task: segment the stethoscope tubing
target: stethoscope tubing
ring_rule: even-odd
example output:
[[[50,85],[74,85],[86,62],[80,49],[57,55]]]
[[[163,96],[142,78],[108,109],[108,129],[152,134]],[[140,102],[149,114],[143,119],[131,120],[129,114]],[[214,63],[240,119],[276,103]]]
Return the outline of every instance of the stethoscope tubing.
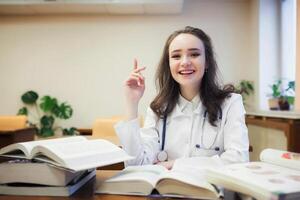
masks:
[[[167,115],[164,115],[163,120],[162,138],[161,151],[164,151],[165,144],[166,132]],[[205,111],[203,116],[204,118],[202,124],[202,129],[203,129],[205,121],[207,115],[207,111]],[[203,144],[203,134],[205,133],[202,133],[201,138],[202,148],[207,149],[211,149],[209,148],[205,148]],[[211,144],[211,148],[213,146],[215,142],[217,137],[218,137],[219,131],[218,132],[214,140],[212,146]],[[220,110],[220,113],[219,120],[222,120],[222,110]],[[218,146],[217,149],[219,149]]]
[[[164,151],[165,142],[166,130],[167,115],[164,115],[163,122],[162,138],[161,152],[162,151]]]

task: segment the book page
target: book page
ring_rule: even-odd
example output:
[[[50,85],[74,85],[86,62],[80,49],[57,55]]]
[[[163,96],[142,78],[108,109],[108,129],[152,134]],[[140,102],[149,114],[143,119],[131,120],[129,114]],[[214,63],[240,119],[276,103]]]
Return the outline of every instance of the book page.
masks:
[[[19,158],[27,158],[27,160],[30,156],[30,152],[32,148],[28,147],[25,145],[18,143],[14,144],[12,144],[7,146],[0,149],[0,155],[3,156]]]
[[[126,153],[126,152],[117,146],[105,140],[98,139],[96,140],[88,140],[75,142],[63,143],[50,143],[37,146],[33,152],[36,156],[35,155],[35,159],[39,159],[39,153],[41,152],[45,156],[47,156],[58,163],[60,166],[68,168],[77,171],[98,167],[116,163],[125,161],[133,158]]]
[[[149,183],[153,186],[151,187],[154,188],[159,176],[163,173],[167,171],[168,171],[165,167],[158,165],[143,165],[141,166],[129,166],[113,177],[108,180],[110,182],[129,181],[144,181]]]
[[[133,195],[140,195],[147,196],[151,194],[155,187],[155,183],[159,175],[165,171],[167,171],[167,169],[161,166],[155,165],[144,165],[140,166],[129,166],[115,175],[111,177],[104,181],[97,180],[97,186],[96,193],[107,194],[112,194]]]
[[[248,188],[248,191],[251,190],[254,196],[257,195],[261,197],[268,197],[272,196],[272,194],[276,195],[295,192],[300,192],[300,171],[295,170],[267,163],[261,162],[249,162],[251,163],[234,164],[226,166],[222,168],[216,169],[209,169],[207,177],[211,181],[210,177],[215,177],[215,181],[212,183],[218,182],[218,180],[229,180],[240,188]]]
[[[67,143],[72,142],[88,140],[85,137],[81,136],[74,136],[70,137],[60,138],[55,139],[51,139],[34,141],[17,143],[9,145],[5,147],[0,150],[0,154],[3,154],[11,152],[13,153],[9,154],[10,157],[17,157],[22,158],[26,157],[28,159],[32,159],[32,157],[31,153],[34,147],[41,145],[55,143]],[[25,156],[20,154],[19,152],[14,152],[18,149],[24,152]]]
[[[223,164],[219,157],[216,157],[212,156],[214,157],[193,157],[176,159],[174,164],[171,170],[180,171],[198,170],[202,171],[206,169],[214,167],[218,167],[223,166]]]
[[[193,168],[188,168],[190,169],[186,170],[181,169],[179,170],[175,168],[160,175],[158,180],[156,184],[159,184],[157,183],[166,179],[173,179],[179,181],[188,185],[190,185],[202,188],[213,191],[217,193],[216,189],[209,183],[207,181],[205,175],[205,170],[201,170]]]
[[[296,153],[285,151],[278,150],[272,149],[266,149],[262,151],[260,155],[260,160],[264,162],[268,162],[269,163],[286,167],[293,169],[300,170],[300,153]]]

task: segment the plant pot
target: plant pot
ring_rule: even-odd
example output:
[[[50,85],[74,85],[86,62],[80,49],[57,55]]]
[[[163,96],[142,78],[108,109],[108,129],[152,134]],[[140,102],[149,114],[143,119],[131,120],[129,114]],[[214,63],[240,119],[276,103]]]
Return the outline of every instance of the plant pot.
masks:
[[[290,110],[290,106],[288,100],[284,98],[280,98],[278,104],[279,102],[279,106],[280,110]]]
[[[269,99],[268,102],[270,110],[279,110],[280,109],[279,104],[279,99],[277,98],[272,98],[274,99]]]

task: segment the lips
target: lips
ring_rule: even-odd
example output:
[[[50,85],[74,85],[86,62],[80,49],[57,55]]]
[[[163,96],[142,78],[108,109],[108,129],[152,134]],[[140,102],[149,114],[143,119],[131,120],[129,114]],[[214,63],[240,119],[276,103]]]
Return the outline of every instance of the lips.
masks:
[[[179,74],[184,75],[189,75],[194,73],[196,71],[194,70],[181,70],[180,69]]]

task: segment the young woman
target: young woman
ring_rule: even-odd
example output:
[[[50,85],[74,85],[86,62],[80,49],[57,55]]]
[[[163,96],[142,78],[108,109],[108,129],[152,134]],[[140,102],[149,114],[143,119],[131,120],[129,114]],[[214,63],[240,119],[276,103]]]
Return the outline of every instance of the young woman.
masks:
[[[213,157],[225,163],[247,162],[249,145],[247,128],[245,124],[245,112],[241,95],[233,93],[234,89],[231,85],[221,89],[217,77],[217,64],[215,60],[212,44],[208,35],[198,28],[187,27],[171,34],[166,42],[156,75],[156,79],[159,87],[158,93],[148,109],[143,129],[139,127],[138,117],[138,104],[145,90],[145,83],[142,73],[146,67],[139,67],[135,59],[134,69],[125,83],[125,91],[128,114],[128,119],[117,124],[115,128],[123,147],[130,155],[135,156],[134,160],[128,162],[129,165],[158,164],[171,168],[175,159],[202,156]]]

